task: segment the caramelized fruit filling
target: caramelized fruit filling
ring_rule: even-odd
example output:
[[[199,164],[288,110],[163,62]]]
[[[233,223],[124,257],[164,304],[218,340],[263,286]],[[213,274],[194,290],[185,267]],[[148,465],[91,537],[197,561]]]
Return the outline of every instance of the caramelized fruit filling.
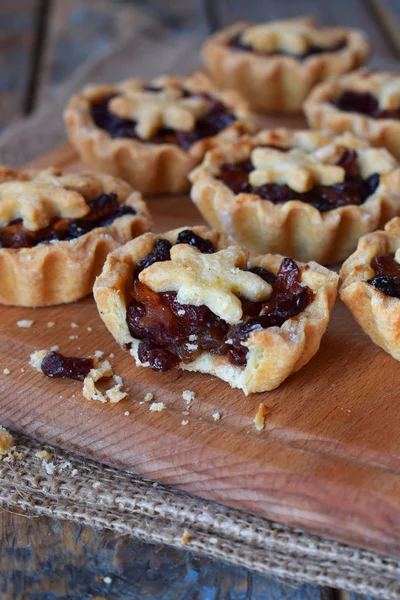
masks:
[[[242,51],[247,51],[266,56],[289,56],[301,61],[307,59],[308,57],[322,54],[330,52],[336,52],[345,48],[347,44],[346,39],[341,39],[334,45],[329,47],[317,45],[311,45],[307,51],[302,54],[296,54],[283,51],[269,52],[259,52],[253,48],[250,44],[243,43],[241,40],[241,36],[243,32],[240,32],[232,39],[229,45],[232,49]]]
[[[287,258],[283,259],[277,276],[259,266],[249,270],[258,275],[273,286],[273,292],[267,302],[252,302],[242,298],[243,317],[241,322],[232,327],[225,321],[213,314],[207,306],[184,305],[177,302],[175,292],[156,293],[138,280],[139,272],[155,262],[169,260],[171,245],[165,238],[157,241],[153,250],[139,262],[134,277],[132,299],[127,312],[127,321],[130,332],[133,337],[140,340],[138,354],[141,362],[150,364],[151,368],[157,371],[166,371],[178,365],[180,361],[190,363],[203,352],[226,356],[233,365],[246,366],[248,348],[242,345],[253,330],[282,325],[285,321],[303,311],[313,298],[313,292],[307,287],[300,284],[300,269],[294,261]],[[187,243],[195,246],[202,252],[214,252],[214,248],[210,241],[204,239],[189,230],[180,232],[176,243]]]
[[[388,253],[374,258],[371,265],[375,272],[375,276],[367,281],[372,285],[386,295],[400,298],[400,265],[395,260],[395,253]]]
[[[102,194],[94,200],[89,202],[90,211],[84,218],[78,219],[55,219],[50,226],[36,231],[32,231],[25,229],[21,219],[16,219],[12,221],[5,227],[0,227],[0,248],[25,248],[55,241],[69,241],[77,238],[99,227],[106,227],[111,225],[115,219],[127,214],[135,215],[136,211],[131,207],[119,204],[116,193]]]
[[[171,143],[179,146],[184,149],[188,149],[196,142],[202,139],[214,136],[230,125],[235,121],[235,117],[228,107],[218,100],[205,93],[192,94],[186,91],[183,97],[200,97],[206,100],[209,104],[209,111],[205,116],[198,119],[194,131],[179,131],[168,128],[160,128],[155,136],[148,140],[144,141],[137,136],[135,128],[137,123],[132,120],[122,118],[111,112],[108,107],[110,100],[116,95],[110,95],[92,106],[91,113],[96,126],[106,131],[113,138],[128,138],[137,139],[144,143],[149,142],[155,144]],[[143,90],[158,92],[158,88],[147,87]]]
[[[345,170],[345,179],[343,183],[338,183],[331,186],[321,185],[316,185],[308,191],[300,193],[293,190],[287,185],[270,183],[257,187],[252,186],[249,182],[249,174],[254,168],[250,159],[241,162],[223,164],[220,168],[218,179],[224,182],[235,194],[244,193],[256,194],[262,199],[271,201],[275,204],[280,204],[295,199],[307,203],[324,212],[348,205],[360,205],[377,189],[380,179],[378,174],[374,174],[366,179],[362,179],[356,151],[352,150],[346,150],[337,164]]]
[[[376,119],[400,119],[400,109],[390,110],[380,109],[378,99],[368,92],[358,92],[347,90],[342,92],[339,96],[331,101],[334,106],[343,111],[348,112],[355,112],[363,114]]]
[[[41,364],[41,369],[44,374],[49,377],[66,378],[76,379],[82,382],[94,366],[94,362],[92,358],[67,357],[58,352],[50,351],[44,357]]]

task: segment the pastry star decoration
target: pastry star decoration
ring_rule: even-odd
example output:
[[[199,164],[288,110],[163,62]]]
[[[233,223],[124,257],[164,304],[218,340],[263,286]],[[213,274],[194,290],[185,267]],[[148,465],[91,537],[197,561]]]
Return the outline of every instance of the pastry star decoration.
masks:
[[[241,269],[246,267],[248,253],[240,248],[232,246],[211,254],[203,254],[196,248],[186,244],[177,244],[171,248],[171,261],[157,262],[142,271],[139,276],[140,281],[156,292],[177,291],[176,301],[182,304],[191,304],[197,306],[205,305],[215,314],[230,324],[238,323],[242,316],[242,306],[238,296],[244,297],[252,301],[264,301],[269,297],[272,291],[272,287],[256,274]]]
[[[150,139],[162,127],[170,128],[180,131],[191,131],[195,129],[197,119],[205,115],[209,109],[208,102],[203,98],[194,96],[184,97],[184,90],[177,86],[166,86],[155,92],[146,91],[142,89],[136,90],[126,90],[125,95],[116,97],[110,101],[110,111],[122,118],[130,119],[136,122],[135,132],[141,139]]]
[[[249,181],[251,185],[257,187],[269,183],[285,184],[297,192],[304,192],[310,189],[316,184],[331,185],[344,181],[345,172],[342,167],[332,164],[323,164],[325,162],[340,158],[340,149],[330,145],[329,152],[322,152],[323,148],[312,153],[308,153],[297,148],[293,148],[288,153],[268,148],[256,148],[252,151],[251,159],[255,169],[249,173]]]
[[[73,190],[64,189],[55,184],[32,181],[21,181],[7,182],[0,184],[0,226],[5,226],[12,220],[22,218],[24,228],[33,231],[38,230],[48,226],[55,217],[76,219],[85,216],[90,210],[85,200],[81,194]]]
[[[297,19],[292,20],[278,21],[271,23],[258,25],[245,29],[241,36],[241,41],[245,44],[249,44],[256,50],[260,52],[271,52],[282,51],[294,54],[305,54],[312,45],[324,47],[328,48],[337,42],[337,35],[333,36],[326,31],[318,29],[307,22]]]

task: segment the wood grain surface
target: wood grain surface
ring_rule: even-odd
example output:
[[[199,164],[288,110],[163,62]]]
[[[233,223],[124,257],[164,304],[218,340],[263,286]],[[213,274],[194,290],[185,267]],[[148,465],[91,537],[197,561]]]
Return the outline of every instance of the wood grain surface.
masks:
[[[0,313],[0,421],[3,425],[92,458],[122,467],[212,500],[279,521],[391,554],[400,554],[400,458],[397,362],[371,343],[358,327],[344,306],[338,302],[319,352],[307,366],[290,378],[275,392],[247,396],[210,376],[176,371],[160,374],[135,366],[131,357],[118,348],[98,317],[92,297],[75,304],[36,310],[2,307]],[[114,354],[115,373],[122,375],[130,391],[129,400],[113,405],[87,401],[81,396],[81,384],[72,381],[47,379],[26,364],[33,349],[48,348],[55,343],[64,354],[84,356],[98,350]],[[149,200],[158,230],[199,223],[201,219],[187,197]],[[80,167],[72,150],[66,145],[36,164],[52,163],[74,171]],[[256,432],[252,419],[261,400],[271,409],[263,432]],[[140,404],[147,391],[167,406],[161,413],[150,412],[148,404]],[[181,393],[187,389],[195,391],[196,397],[189,414]],[[35,321],[30,329],[18,329],[16,321],[29,318]],[[217,411],[223,415],[220,421],[214,421],[212,415]],[[53,321],[57,324],[49,330],[47,321]],[[5,376],[2,369],[8,369],[12,372]],[[72,329],[72,321],[80,326]]]

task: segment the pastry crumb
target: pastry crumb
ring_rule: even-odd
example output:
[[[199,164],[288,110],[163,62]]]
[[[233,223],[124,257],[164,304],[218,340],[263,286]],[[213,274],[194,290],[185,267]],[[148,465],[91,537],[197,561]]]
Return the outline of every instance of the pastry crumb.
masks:
[[[73,469],[71,472],[71,477],[75,477],[78,473],[78,470],[77,469]]]
[[[52,321],[48,321],[50,322],[47,322],[47,327],[50,328],[54,326],[55,324],[56,323]]]
[[[21,367],[20,370],[21,373],[24,373],[25,372],[25,368]]]
[[[113,374],[112,368],[108,360],[104,360],[95,368],[91,369],[89,373],[85,378],[83,384],[83,396],[89,400],[96,400],[106,404],[108,399],[109,403],[117,403],[127,397],[127,392],[122,389],[123,385],[122,377]],[[104,393],[96,387],[96,384],[100,379],[113,376],[115,385],[107,389]]]
[[[87,329],[88,332],[90,332],[94,329],[90,326],[88,326]]]
[[[109,356],[109,358],[113,359],[115,355],[113,354],[115,353],[110,353]]]
[[[16,322],[17,326],[20,328],[30,328],[34,323],[34,321],[29,319],[24,319]]]
[[[182,426],[185,426],[189,424],[189,420],[182,420],[181,423]]]
[[[263,430],[265,423],[265,418],[268,414],[270,411],[270,409],[262,403],[260,403],[257,413],[254,419],[255,428],[258,432],[259,431]]]
[[[45,470],[48,475],[53,475],[55,470],[55,465],[53,462],[49,462],[45,459],[43,459],[42,464],[42,466]]]
[[[100,487],[101,486],[101,482],[100,481],[96,481],[92,484],[92,488],[96,489]]]
[[[77,323],[73,322],[70,323],[71,328],[78,328],[79,326]]]
[[[44,459],[48,461],[52,459],[53,457],[53,455],[48,451],[46,450],[36,451],[35,456]]]
[[[181,539],[181,541],[183,544],[187,544],[190,540],[190,533],[186,528],[183,532]]]
[[[110,585],[112,582],[112,578],[108,576],[107,576],[103,578],[103,582],[108,585]]]
[[[94,356],[97,358],[102,358],[104,356],[104,352],[100,350],[96,350],[94,353]]]
[[[3,370],[3,374],[8,375],[12,372],[7,368],[4,368]]]
[[[155,411],[159,412],[165,409],[166,407],[164,403],[162,402],[154,403],[156,402],[154,402],[150,405],[149,410],[151,411]]]
[[[79,338],[79,336],[77,335],[70,335],[69,338],[71,340],[75,340]]]
[[[59,346],[57,345],[55,345],[51,347],[50,350],[50,351],[57,352],[59,350]]]
[[[13,436],[6,429],[1,426],[0,427],[0,457],[5,457],[3,456],[7,455],[10,450],[13,443]]]
[[[44,358],[48,352],[47,350],[39,350],[34,352],[30,355],[30,357],[29,364],[35,369],[40,372],[42,372],[41,365]]]
[[[151,392],[148,392],[144,397],[144,402],[151,402],[153,400],[154,396],[155,395]]]
[[[221,418],[221,413],[217,412],[215,412],[215,414],[214,412],[212,416],[214,420],[215,421],[219,421]]]
[[[130,414],[130,412],[129,411],[125,411],[124,414],[124,416],[129,416]]]
[[[191,390],[184,390],[182,394],[182,397],[185,401],[188,406],[189,406],[196,396],[195,392]]]

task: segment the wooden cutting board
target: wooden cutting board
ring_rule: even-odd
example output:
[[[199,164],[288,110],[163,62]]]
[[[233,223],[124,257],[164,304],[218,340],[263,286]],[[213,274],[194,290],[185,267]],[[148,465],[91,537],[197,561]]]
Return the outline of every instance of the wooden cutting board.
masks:
[[[131,357],[119,348],[99,319],[92,297],[71,305],[42,309],[0,308],[0,424],[82,455],[120,467],[223,504],[355,544],[400,556],[400,393],[398,363],[372,343],[354,321],[345,307],[338,301],[319,351],[309,364],[273,392],[249,396],[210,376],[177,371],[160,374],[135,366]],[[29,356],[34,349],[48,348],[56,344],[65,355],[85,356],[99,350],[114,354],[114,371],[121,375],[130,391],[129,399],[114,405],[85,400],[81,393],[81,384],[70,380],[50,380],[28,366]],[[159,231],[203,222],[188,197],[150,199],[149,204]],[[82,168],[70,146],[64,146],[35,162],[36,166],[57,165],[69,171]],[[263,432],[255,431],[253,419],[262,400],[270,409]],[[155,400],[167,405],[163,412],[150,412],[149,404],[141,402],[147,392],[153,392]],[[181,392],[189,389],[197,393],[189,413]],[[30,329],[20,329],[15,323],[21,319],[34,319]],[[215,411],[223,416],[218,422],[213,419]],[[46,326],[49,321],[56,322],[53,328]],[[10,375],[3,374],[3,369],[10,369]]]

